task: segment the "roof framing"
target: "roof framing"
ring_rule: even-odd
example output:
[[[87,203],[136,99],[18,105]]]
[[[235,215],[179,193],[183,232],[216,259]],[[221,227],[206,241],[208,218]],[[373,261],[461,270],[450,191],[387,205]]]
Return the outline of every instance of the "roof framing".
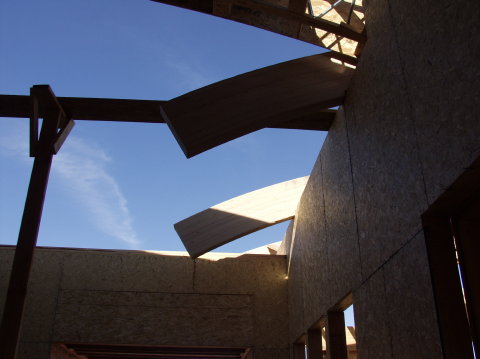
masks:
[[[239,137],[266,127],[277,127],[286,123],[309,122],[319,116],[320,111],[342,104],[347,89],[354,71],[336,58],[336,54],[331,52],[301,58],[267,67],[218,82],[173,99],[161,105],[163,116],[187,157],[191,157]]]
[[[105,121],[128,122],[157,123],[166,123],[160,113],[160,106],[167,101],[96,98],[56,97],[69,118],[77,120]],[[327,131],[334,119],[337,110],[322,109],[317,113],[313,114],[307,113],[297,114],[283,121],[269,125],[268,128],[277,128]],[[31,113],[30,96],[16,95],[0,95],[0,117],[29,118]],[[40,108],[38,117],[43,118],[45,114]]]
[[[195,258],[215,248],[251,233],[273,225],[294,218],[299,201],[308,180],[308,176],[306,176],[259,189],[234,198],[209,208],[175,224],[175,228],[191,257]]]
[[[343,0],[338,3],[330,0],[180,0],[151,0],[157,2],[184,8],[232,20],[257,27],[317,45],[341,53],[354,56],[358,45],[366,42],[366,36],[364,32],[363,9],[362,0]]]

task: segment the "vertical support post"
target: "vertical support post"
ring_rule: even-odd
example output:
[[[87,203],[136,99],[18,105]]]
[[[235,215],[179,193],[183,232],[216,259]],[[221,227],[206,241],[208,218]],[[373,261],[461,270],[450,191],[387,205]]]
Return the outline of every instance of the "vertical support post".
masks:
[[[326,337],[327,345],[327,359],[347,359],[348,356],[346,342],[345,326],[344,315],[343,311],[333,310],[335,311],[327,311],[327,333]]]
[[[73,125],[72,121],[67,121],[65,114],[52,91],[48,85],[39,85],[31,88],[32,108],[30,141],[31,153],[35,157],[17,243],[9,283],[0,330],[0,359],[15,359],[21,330],[21,324],[27,292],[30,273],[39,230],[48,182],[53,156],[60,147]],[[42,109],[45,114],[38,140],[37,141],[38,99],[43,107]],[[56,131],[61,128],[60,134]]]
[[[307,333],[307,338],[308,358],[311,359],[323,359],[322,336],[322,329],[320,328],[317,328],[313,329],[309,329]]]

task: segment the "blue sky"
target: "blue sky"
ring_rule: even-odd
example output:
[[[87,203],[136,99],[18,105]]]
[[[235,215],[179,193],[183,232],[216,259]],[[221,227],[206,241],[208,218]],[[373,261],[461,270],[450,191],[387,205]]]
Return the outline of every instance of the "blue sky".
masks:
[[[76,125],[60,152],[54,159],[39,237],[38,245],[72,247],[161,250],[185,250],[173,228],[173,224],[197,212],[230,198],[268,185],[309,174],[323,142],[325,133],[312,131],[278,130],[264,130],[248,135],[187,160],[166,125],[88,122],[76,121]],[[123,98],[167,100],[208,84],[245,72],[287,60],[323,52],[321,48],[262,30],[214,17],[148,1],[132,0],[52,0],[40,1],[8,0],[0,3],[0,94],[27,94],[33,84],[50,84],[57,96]],[[28,120],[0,118],[0,244],[16,244],[32,163],[28,155]],[[261,231],[221,247],[219,251],[239,252],[282,239],[287,224],[282,224]]]

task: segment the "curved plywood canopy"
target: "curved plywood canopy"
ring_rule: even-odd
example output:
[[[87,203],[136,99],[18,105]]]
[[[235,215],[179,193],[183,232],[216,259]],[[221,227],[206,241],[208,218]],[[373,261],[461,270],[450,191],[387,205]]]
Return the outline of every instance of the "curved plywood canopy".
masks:
[[[357,55],[366,39],[364,29],[364,8],[362,0],[152,0],[154,1],[184,8],[224,18],[257,27],[317,45],[350,56]]]
[[[256,231],[293,218],[299,201],[308,179],[306,176],[270,186],[236,197],[205,210],[175,224],[175,228],[191,257],[195,258],[224,244]]]
[[[244,135],[266,127],[272,127],[288,121],[298,121],[318,116],[321,111],[341,104],[353,73],[354,69],[339,62],[334,53],[330,52],[301,58],[267,67],[224,80],[191,92],[161,104],[163,116],[187,157],[191,157],[219,145]]]

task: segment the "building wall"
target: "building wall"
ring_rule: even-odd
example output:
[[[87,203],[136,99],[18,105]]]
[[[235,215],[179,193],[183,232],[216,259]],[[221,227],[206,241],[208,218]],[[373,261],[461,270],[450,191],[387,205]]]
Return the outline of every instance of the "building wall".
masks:
[[[366,5],[366,24],[368,39],[343,107],[339,111],[314,167],[292,228],[287,263],[284,256],[245,256],[216,260],[198,259],[194,262],[187,257],[176,257],[144,252],[41,249],[37,251],[27,303],[20,348],[20,358],[48,358],[52,342],[86,342],[185,345],[254,346],[257,358],[288,358],[288,346],[346,297],[352,295],[354,305],[359,358],[438,358],[442,356],[421,220],[421,215],[480,154],[480,124],[478,110],[480,67],[476,62],[480,57],[480,2],[476,0],[455,1],[369,0]],[[13,252],[12,247],[1,247],[0,252],[0,290],[5,291]],[[5,298],[0,295],[0,311]]]
[[[22,330],[20,348],[20,358],[49,359],[52,343],[59,342],[115,344],[254,347],[255,358],[288,358],[288,316],[286,266],[285,256],[254,255],[228,256],[224,258],[216,253],[193,261],[185,254],[178,256],[138,251],[73,250],[40,248],[36,251]],[[0,292],[6,291],[14,247],[0,247]],[[3,311],[4,298],[3,294],[0,298],[0,307]]]
[[[437,358],[442,356],[421,220],[422,213],[480,154],[480,121],[477,107],[480,96],[480,68],[476,62],[480,57],[480,1],[458,1],[369,0],[366,6],[367,41],[343,107],[339,111],[315,165],[300,204],[294,226],[289,262],[290,341],[294,341],[351,292],[353,296],[359,358]]]

